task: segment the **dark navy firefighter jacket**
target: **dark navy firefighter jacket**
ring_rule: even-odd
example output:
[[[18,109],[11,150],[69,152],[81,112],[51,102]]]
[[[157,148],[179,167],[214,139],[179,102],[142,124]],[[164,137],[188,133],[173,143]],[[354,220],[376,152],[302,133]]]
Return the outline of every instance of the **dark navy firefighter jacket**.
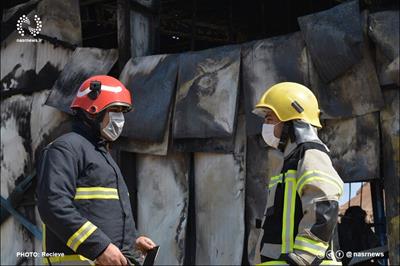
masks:
[[[111,243],[115,244],[124,254],[132,254],[137,235],[131,209],[128,190],[118,166],[112,158],[106,147],[105,141],[90,133],[90,128],[81,122],[77,122],[74,126],[72,132],[63,135],[55,140],[44,149],[38,165],[38,179],[37,192],[39,213],[44,223],[43,238],[43,247],[45,252],[64,253],[64,256],[45,258],[44,262],[52,264],[74,263],[81,261],[93,262],[105,249]]]

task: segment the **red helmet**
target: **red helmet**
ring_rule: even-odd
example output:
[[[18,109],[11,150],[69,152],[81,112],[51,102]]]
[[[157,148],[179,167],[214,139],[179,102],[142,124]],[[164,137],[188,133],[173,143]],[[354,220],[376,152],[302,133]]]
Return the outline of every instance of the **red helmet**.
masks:
[[[126,112],[132,110],[132,103],[131,96],[129,91],[120,81],[113,77],[105,75],[98,75],[90,78],[83,82],[78,91],[70,107],[72,109],[80,108],[87,112],[91,114],[97,114],[107,108],[113,106],[120,106],[125,107],[124,111]]]

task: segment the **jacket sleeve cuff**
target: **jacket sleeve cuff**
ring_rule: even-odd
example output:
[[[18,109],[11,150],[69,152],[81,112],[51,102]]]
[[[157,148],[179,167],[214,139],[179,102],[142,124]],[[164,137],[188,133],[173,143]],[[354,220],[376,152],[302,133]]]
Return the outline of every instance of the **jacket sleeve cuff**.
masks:
[[[111,242],[111,241],[104,233],[99,230],[101,229],[98,229],[78,248],[77,253],[80,254],[93,261],[98,257],[101,255]]]

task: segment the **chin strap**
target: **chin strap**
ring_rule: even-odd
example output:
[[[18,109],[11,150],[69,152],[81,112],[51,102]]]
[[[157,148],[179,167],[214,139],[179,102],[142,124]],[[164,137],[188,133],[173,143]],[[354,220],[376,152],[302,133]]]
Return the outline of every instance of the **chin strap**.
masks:
[[[293,122],[291,121],[286,121],[288,122],[284,122],[284,123],[281,136],[279,146],[278,144],[278,149],[283,152],[289,140],[294,143],[296,139],[294,131]]]

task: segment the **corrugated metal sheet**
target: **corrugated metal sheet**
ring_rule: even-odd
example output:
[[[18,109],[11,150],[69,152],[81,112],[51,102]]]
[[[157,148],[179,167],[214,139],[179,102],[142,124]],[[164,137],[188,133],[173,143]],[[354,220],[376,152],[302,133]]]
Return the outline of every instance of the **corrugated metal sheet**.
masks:
[[[379,114],[377,112],[348,119],[338,120],[326,120],[323,128],[319,134],[321,138],[331,151],[331,155],[334,167],[345,182],[356,182],[365,181],[376,178],[380,178],[379,158],[380,150],[379,127]]]
[[[220,264],[229,265],[240,265],[242,260],[242,256],[244,241],[244,232],[245,228],[244,221],[245,181],[245,162],[246,148],[244,116],[242,115],[238,120],[238,132],[235,147],[235,152],[231,154],[199,153],[195,153],[194,159],[195,189],[196,227],[196,265],[216,265]]]
[[[323,81],[328,82],[333,80],[343,74],[362,58],[360,46],[363,42],[363,37],[360,17],[359,4],[358,0],[344,3],[327,10],[297,18],[298,22],[308,48],[319,75]]]
[[[45,102],[49,95],[50,91],[43,91],[41,92],[37,92],[32,95],[31,117],[30,122],[31,139],[32,151],[34,151],[33,158],[34,160],[38,152],[46,145],[64,132],[71,128],[68,124],[68,116],[64,113],[54,108],[45,105]]]
[[[35,9],[37,5],[40,0],[31,0],[24,3],[17,5],[14,6],[6,10],[2,10],[2,16],[1,33],[2,33],[0,37],[2,43],[12,32],[15,32],[18,19],[24,14],[28,14],[32,12],[31,11]]]
[[[21,37],[15,30],[1,44],[1,79],[0,88],[2,93],[8,91],[29,89],[36,81],[36,43],[28,42],[16,42],[17,39]]]
[[[52,106],[66,113],[71,113],[70,106],[74,97],[82,82],[88,78],[94,75],[107,74],[115,63],[118,56],[116,50],[112,49],[108,50],[104,50],[96,48],[77,48],[66,65],[56,81],[46,102],[47,105]]]
[[[168,124],[167,124],[175,94],[176,82],[178,65],[176,55],[157,55],[145,57],[132,58],[125,66],[119,78],[131,92],[133,99],[134,110],[125,115],[125,126],[122,135],[132,140],[137,140],[155,142],[162,142]]]
[[[286,81],[298,82],[307,85],[308,83],[308,71],[307,58],[305,52],[305,44],[300,32],[287,35],[271,38],[250,43],[243,46],[242,51],[242,75],[243,85],[246,107],[246,123],[248,135],[255,135],[260,133],[263,120],[251,113],[254,107],[265,90],[276,83]]]
[[[160,248],[159,255],[156,261],[156,265],[182,265],[184,260],[185,248],[186,225],[188,212],[188,186],[189,160],[187,155],[178,153],[176,154],[169,154],[168,157],[148,155],[137,155],[138,209],[138,219],[137,223],[139,234],[143,234],[148,236],[153,239]]]
[[[30,128],[32,97],[28,96],[16,95],[1,101],[1,106],[1,196],[7,198],[13,190],[18,179],[33,169]],[[4,254],[15,254],[16,251],[34,250],[32,237],[21,224],[12,217],[9,217],[1,226],[1,265],[16,265],[20,259],[15,256],[4,256]],[[31,214],[34,209],[18,208],[24,215]],[[33,263],[33,257],[27,263]]]
[[[77,45],[81,45],[81,27],[79,7],[79,1],[77,0],[68,1],[56,0],[43,0],[38,4],[37,13],[41,19],[43,27],[40,33],[44,35],[52,37],[62,41]],[[38,82],[37,86],[43,89],[51,89],[54,83],[72,54],[74,50],[65,48],[61,45],[57,46],[46,41],[37,44],[36,70]]]
[[[33,42],[17,42],[18,39],[34,38],[26,34],[22,36],[17,33],[15,24],[13,24],[13,32],[2,42],[1,59],[1,80],[2,91],[8,91],[9,95],[11,90],[17,90],[26,92],[50,89],[55,81],[72,52],[70,49],[66,49],[61,46],[55,46],[47,41]],[[35,0],[18,7],[14,7],[12,13],[18,14],[28,6],[32,9],[36,4],[38,7],[27,15],[32,21],[33,15],[38,15],[41,20],[43,26],[40,34],[52,37],[62,41],[76,44],[80,44],[81,36],[80,24],[79,1],[43,0],[37,4]],[[13,19],[10,13],[11,19]]]

